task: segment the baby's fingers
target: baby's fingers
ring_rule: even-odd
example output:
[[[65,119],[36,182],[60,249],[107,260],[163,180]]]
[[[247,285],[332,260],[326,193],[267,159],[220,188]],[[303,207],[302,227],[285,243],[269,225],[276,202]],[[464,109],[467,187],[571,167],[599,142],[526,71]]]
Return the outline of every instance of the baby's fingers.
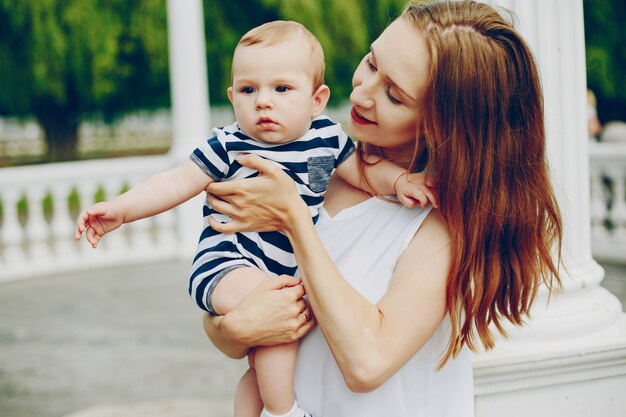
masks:
[[[399,194],[398,197],[399,202],[408,208],[414,208],[418,203],[418,201],[414,198],[410,196],[406,196],[403,194]]]
[[[428,202],[427,200],[425,203],[426,205],[429,201],[433,206],[435,208],[439,208],[439,203],[436,194],[429,188],[425,190],[424,189],[424,193],[427,198]]]
[[[428,204],[429,200],[426,194],[424,193],[416,193],[413,197],[414,199],[420,207],[424,208]]]
[[[84,230],[84,226],[77,225],[75,229],[74,238],[77,241],[81,239],[82,234]]]
[[[409,196],[412,199],[416,202],[416,204],[423,208],[427,206],[429,202],[434,206],[432,207],[438,208],[438,202],[435,195],[431,190],[426,187],[420,187],[420,189],[412,191]]]
[[[101,238],[101,235],[92,227],[87,228],[87,229],[85,234],[88,242],[91,244],[93,248],[96,248]]]
[[[74,237],[75,240],[80,240],[81,237],[83,232],[85,231],[87,227],[88,215],[85,210],[78,216],[77,220]]]

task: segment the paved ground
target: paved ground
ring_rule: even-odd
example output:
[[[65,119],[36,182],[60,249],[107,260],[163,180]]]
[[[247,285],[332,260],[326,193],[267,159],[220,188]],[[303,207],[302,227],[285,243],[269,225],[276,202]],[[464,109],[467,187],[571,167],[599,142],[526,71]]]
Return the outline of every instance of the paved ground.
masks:
[[[0,417],[225,417],[230,415],[233,389],[246,364],[225,358],[208,343],[201,329],[201,314],[187,299],[185,278],[188,270],[187,264],[173,262],[140,267],[114,268],[4,284],[0,285]],[[626,307],[626,267],[604,265],[608,275],[603,284],[619,297]]]
[[[0,417],[57,417],[96,405],[107,407],[79,413],[80,417],[134,417],[145,416],[194,417],[198,416],[227,417],[231,409],[232,393],[246,363],[227,359],[212,347],[202,332],[200,311],[190,303],[186,290],[187,263],[162,263],[150,266],[106,269],[4,284],[0,287]],[[158,402],[162,415],[154,412],[154,402]]]

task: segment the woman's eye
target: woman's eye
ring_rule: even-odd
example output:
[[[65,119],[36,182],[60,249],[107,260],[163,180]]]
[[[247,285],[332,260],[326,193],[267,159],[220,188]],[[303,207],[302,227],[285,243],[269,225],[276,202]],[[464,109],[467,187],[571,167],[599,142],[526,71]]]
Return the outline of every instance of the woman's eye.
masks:
[[[401,104],[401,101],[396,98],[391,94],[390,88],[391,87],[387,86],[385,91],[387,96],[391,103],[397,105],[397,104]]]
[[[366,58],[366,63],[371,71],[375,72],[377,69],[373,64],[370,57],[368,55]]]
[[[282,86],[276,86],[275,90],[280,93],[287,92],[289,89],[289,87],[280,85]]]
[[[254,92],[254,88],[252,87],[243,87],[242,89],[241,87],[241,92],[245,94],[252,94]]]

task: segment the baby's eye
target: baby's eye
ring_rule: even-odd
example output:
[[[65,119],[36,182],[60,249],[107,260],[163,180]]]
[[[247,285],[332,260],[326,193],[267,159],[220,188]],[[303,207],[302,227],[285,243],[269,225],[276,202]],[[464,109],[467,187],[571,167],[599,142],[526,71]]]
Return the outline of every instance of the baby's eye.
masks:
[[[283,93],[288,91],[289,89],[289,87],[282,85],[275,87],[275,91],[280,92],[278,93]]]
[[[255,91],[253,87],[242,87],[240,91],[245,94],[251,94]]]

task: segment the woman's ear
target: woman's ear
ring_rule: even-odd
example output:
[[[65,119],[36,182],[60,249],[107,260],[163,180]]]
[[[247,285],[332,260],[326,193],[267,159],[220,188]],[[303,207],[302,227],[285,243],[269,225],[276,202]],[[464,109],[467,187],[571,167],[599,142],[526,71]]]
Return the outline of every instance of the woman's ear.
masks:
[[[313,102],[313,118],[319,116],[325,108],[327,104],[330,97],[330,90],[328,86],[323,84],[312,94]]]

